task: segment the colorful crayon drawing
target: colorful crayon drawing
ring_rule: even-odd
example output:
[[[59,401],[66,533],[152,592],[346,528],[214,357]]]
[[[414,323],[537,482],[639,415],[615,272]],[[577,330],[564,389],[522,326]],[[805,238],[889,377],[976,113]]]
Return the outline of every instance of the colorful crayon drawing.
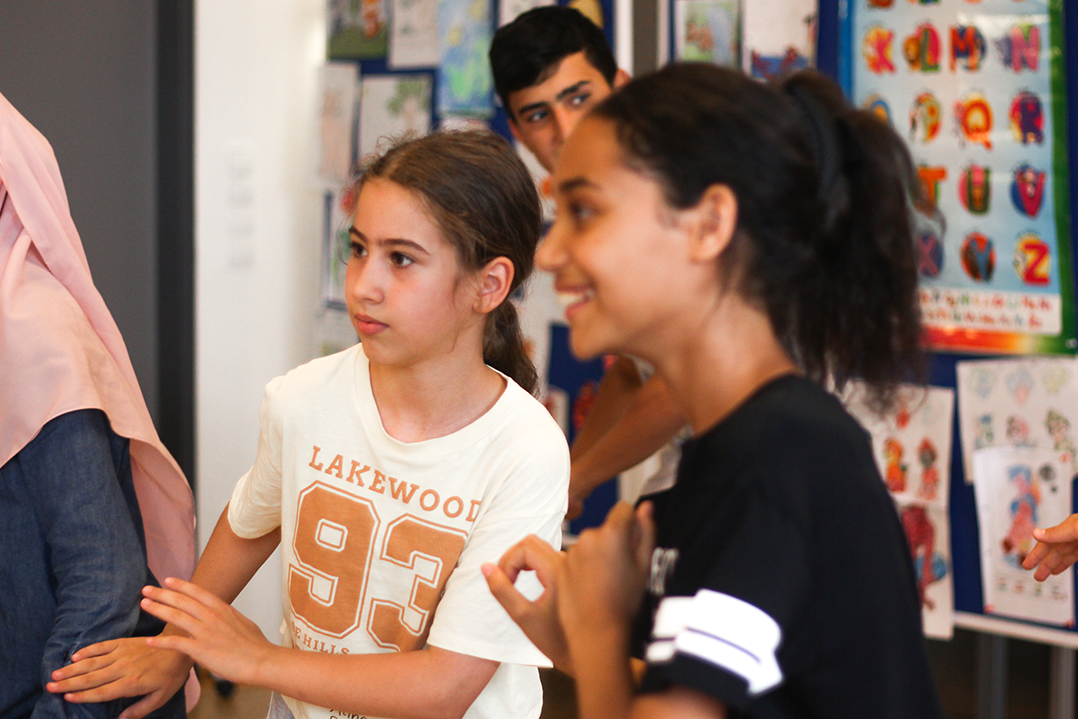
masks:
[[[1008,443],[1017,447],[1032,447],[1036,445],[1030,438],[1030,431],[1028,423],[1021,416],[1013,415],[1007,418],[1006,434]]]
[[[905,491],[906,487],[908,466],[902,462],[904,451],[902,444],[894,438],[888,438],[884,443],[884,454],[886,462],[886,468],[885,481],[889,491],[893,493],[900,493]]]
[[[1034,387],[1035,381],[1033,375],[1025,365],[1019,365],[1012,371],[1007,374],[1005,378],[1005,385],[1013,400],[1019,405],[1025,404],[1029,398]]]
[[[925,437],[918,447],[918,459],[922,467],[922,474],[921,483],[917,493],[919,498],[929,501],[935,500],[938,496],[940,477],[937,461],[939,457],[939,453],[935,445],[929,438]]]
[[[925,595],[928,587],[944,578],[947,574],[947,562],[943,554],[935,551],[936,539],[936,529],[929,518],[925,507],[918,505],[908,505],[900,510],[900,517],[909,545],[914,565],[919,597],[923,606],[930,610],[935,608],[934,602]]]
[[[1063,455],[1063,460],[1069,463],[1072,469],[1075,469],[1078,458],[1075,442],[1070,432],[1070,421],[1061,413],[1051,408],[1046,415],[1045,426],[1053,442],[1053,449]]]
[[[1009,507],[1011,521],[1009,530],[1001,543],[1006,561],[1016,568],[1020,568],[1022,562],[1033,546],[1032,530],[1037,526],[1041,495],[1038,481],[1033,475],[1028,465],[1015,465],[1008,468],[1009,481],[1015,486],[1015,495]]]
[[[989,413],[981,414],[977,419],[975,429],[974,444],[975,448],[979,449],[993,446],[995,442],[993,428],[993,416]]]

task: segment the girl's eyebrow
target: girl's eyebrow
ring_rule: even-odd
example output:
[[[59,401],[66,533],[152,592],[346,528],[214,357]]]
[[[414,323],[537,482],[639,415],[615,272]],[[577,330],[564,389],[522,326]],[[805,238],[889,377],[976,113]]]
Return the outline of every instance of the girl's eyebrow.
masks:
[[[559,191],[564,192],[568,192],[583,187],[590,187],[595,188],[599,187],[596,183],[583,176],[578,176],[562,181],[558,186]]]
[[[431,253],[424,247],[415,241],[404,238],[388,238],[379,241],[377,245],[409,249],[414,252],[428,255]],[[367,244],[371,244],[371,240],[353,226],[348,230],[350,236]]]

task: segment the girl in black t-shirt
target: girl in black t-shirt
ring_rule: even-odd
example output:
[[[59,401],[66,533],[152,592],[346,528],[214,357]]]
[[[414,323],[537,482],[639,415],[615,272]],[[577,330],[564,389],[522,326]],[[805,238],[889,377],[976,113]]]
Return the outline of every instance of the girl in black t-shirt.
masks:
[[[577,680],[580,716],[939,717],[940,711],[923,646],[915,581],[901,527],[873,462],[867,436],[819,384],[857,376],[869,384],[879,405],[886,406],[898,381],[916,376],[922,365],[913,224],[922,202],[915,172],[902,142],[883,120],[848,105],[837,87],[818,73],[804,72],[769,86],[713,65],[675,64],[631,82],[597,107],[567,140],[552,176],[558,217],[536,258],[570,300],[566,311],[574,354],[585,358],[612,351],[637,356],[653,364],[693,426],[675,487],[653,507],[615,506],[603,527],[584,533],[564,556],[535,539],[526,540],[484,571],[493,592],[533,641]],[[547,590],[532,602],[515,592],[510,581],[523,569],[535,569]]]

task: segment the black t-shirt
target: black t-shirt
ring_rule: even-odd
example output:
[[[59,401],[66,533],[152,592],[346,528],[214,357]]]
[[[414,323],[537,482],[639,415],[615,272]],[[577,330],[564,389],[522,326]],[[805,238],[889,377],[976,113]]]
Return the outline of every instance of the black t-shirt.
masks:
[[[657,541],[647,598],[636,629],[636,650],[649,662],[641,691],[660,691],[674,684],[689,687],[724,701],[734,717],[909,718],[932,719],[942,716],[926,653],[911,557],[893,504],[875,467],[868,436],[836,399],[808,380],[790,375],[767,384],[710,431],[686,443],[676,485],[656,503]]]

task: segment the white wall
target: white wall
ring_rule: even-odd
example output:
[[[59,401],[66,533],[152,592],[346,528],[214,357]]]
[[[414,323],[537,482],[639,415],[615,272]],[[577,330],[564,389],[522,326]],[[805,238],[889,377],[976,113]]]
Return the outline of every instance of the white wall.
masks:
[[[198,516],[200,550],[204,545],[237,480],[253,461],[258,435],[258,410],[265,382],[311,357],[313,325],[317,314],[321,225],[318,190],[312,183],[315,128],[315,71],[325,54],[324,0],[231,0],[227,2],[196,2],[195,178],[196,198],[196,364]],[[271,640],[280,641],[280,564],[276,553],[236,602],[236,607],[256,621]]]

